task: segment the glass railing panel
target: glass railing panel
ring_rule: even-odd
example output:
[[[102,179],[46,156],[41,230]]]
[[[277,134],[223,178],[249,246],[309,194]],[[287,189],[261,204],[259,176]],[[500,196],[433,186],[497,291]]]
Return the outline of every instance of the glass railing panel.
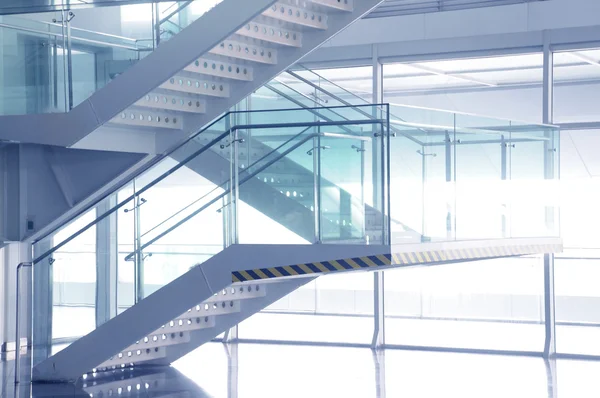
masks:
[[[550,127],[527,125],[511,122],[510,141],[508,148],[508,170],[510,181],[508,188],[510,208],[510,234],[514,237],[547,236],[558,236],[558,209],[556,185],[558,178],[558,129]]]
[[[245,137],[245,141],[239,145],[238,158],[241,169],[247,169],[246,174],[254,173],[264,165],[279,156],[284,152],[286,152],[286,158],[304,168],[312,167],[312,161],[298,151],[287,152],[291,146],[295,145],[299,141],[311,134],[315,134],[319,130],[315,127],[302,125],[297,127],[283,127],[272,129],[265,128],[261,129],[254,129],[252,128],[243,130],[238,133]]]
[[[114,199],[115,203],[123,203],[123,205],[119,210],[115,211],[110,222],[116,225],[117,261],[117,292],[116,297],[118,314],[130,307],[135,303],[135,262],[127,256],[135,250],[135,212],[129,210],[135,207],[134,189],[133,182],[119,191]],[[123,211],[128,208],[127,212]]]
[[[177,225],[193,215],[197,211],[213,201],[227,189],[233,170],[230,166],[233,154],[232,150],[235,144],[234,137],[222,132],[218,137],[211,137],[208,145],[204,146],[197,145],[179,162],[171,157],[164,159],[151,174],[159,174],[158,178],[138,191],[136,182],[136,188],[139,197],[138,202],[140,222],[140,237],[142,245],[149,244],[159,237],[162,232]]]
[[[399,203],[411,203],[413,207],[400,210],[398,204],[393,202],[401,195],[406,196],[406,189],[403,194],[398,190],[402,188],[391,184],[390,191],[392,205],[391,224],[393,240],[398,242],[431,241],[441,241],[454,239],[453,227],[455,208],[454,202],[453,167],[451,146],[454,140],[454,113],[434,112],[428,109],[405,107],[390,105],[390,126],[392,134],[390,155],[391,163],[405,165],[407,169],[390,168],[391,181],[407,181],[410,185],[410,198],[403,197]],[[414,213],[404,215],[409,209],[415,209]]]
[[[187,215],[186,221],[174,229],[172,223],[167,226],[173,229],[164,235],[158,234],[149,244],[145,242],[141,254],[141,263],[139,267],[143,275],[143,288],[142,297],[146,297],[152,293],[188,271],[193,267],[204,262],[224,249],[225,239],[224,223],[227,217],[226,204],[223,199],[204,200],[202,207]],[[141,216],[142,220],[155,217],[151,213],[147,212]],[[175,197],[170,195],[171,200]]]
[[[342,114],[349,111],[353,117],[356,112],[349,109],[342,110],[340,109],[333,109],[325,108],[327,105],[318,100],[313,96],[306,95],[284,84],[277,80],[273,80],[256,92],[251,97],[251,106],[253,110],[262,110],[285,109],[302,107],[309,108],[318,108],[313,113],[315,120],[339,121],[348,118]]]
[[[412,128],[417,129],[414,134],[419,134],[419,131],[423,132],[431,130],[432,131],[443,132],[447,131],[452,132],[454,129],[454,113],[432,109],[416,107],[394,104],[390,104],[390,121],[393,126],[400,125],[404,122],[408,122]]]
[[[2,76],[0,80],[0,115],[16,115],[42,113],[63,112],[67,110],[66,96],[67,86],[66,42],[63,41],[61,28],[51,24],[45,24],[32,19],[27,19],[10,16],[1,16],[0,21],[0,41],[2,45]],[[58,13],[51,13],[50,18]]]
[[[424,185],[423,194],[423,241],[441,241],[454,239],[454,233],[452,225],[455,212],[454,188],[451,175],[452,169],[451,157],[448,152],[448,137],[453,129],[447,129],[446,126],[435,125],[435,128],[429,127],[424,132],[420,126],[417,130],[419,139],[422,143],[422,147],[416,151],[417,155],[421,157],[421,171]],[[417,126],[422,125],[418,122]]]
[[[320,152],[319,179],[319,201],[321,241],[356,241],[367,242],[366,221],[366,195],[372,197],[374,175],[366,170],[366,164],[371,165],[373,146],[371,133],[363,136],[360,129],[356,129],[356,134],[352,135],[345,134],[320,136],[315,144]],[[368,243],[381,243],[382,236],[371,236]],[[372,223],[378,222],[376,213],[368,214],[373,218]]]
[[[332,100],[331,105],[334,105],[336,101],[341,100],[348,104],[355,105],[363,105],[371,103],[370,98],[372,95],[370,91],[364,93],[364,96],[368,96],[369,100],[336,84],[325,78],[316,72],[306,68],[293,71],[292,73],[309,82],[321,88],[319,96],[322,101],[328,104]]]
[[[407,126],[395,126],[397,135],[390,137],[390,187],[391,240],[392,244],[411,243],[420,242],[425,229],[425,220],[424,215],[426,211],[425,204],[425,179],[423,174],[427,172],[423,164],[424,160],[423,151],[424,137],[421,131],[417,133],[414,128]]]
[[[159,10],[159,42],[168,40],[195,21],[223,0],[193,0],[191,1],[182,1],[170,3],[161,6]]]
[[[315,242],[315,225],[314,164],[311,152],[315,135],[312,128],[289,136],[261,136],[259,129],[250,131],[253,139],[264,145],[269,145],[273,150],[239,174],[239,181],[237,214],[239,227],[238,232],[239,243],[296,244]]]
[[[96,91],[102,88],[119,75],[135,64],[153,50],[153,44],[151,39],[134,39],[102,32],[90,31],[85,29],[71,28],[72,91],[73,101],[73,108],[88,98]],[[149,23],[147,28],[152,27]]]
[[[501,131],[509,125],[507,121],[469,115],[456,114],[456,128],[454,138],[454,172],[456,196],[455,235],[457,239],[467,239],[500,238],[509,236],[506,225],[508,216],[506,189],[506,175],[503,169],[506,165],[505,160],[502,155],[507,143],[503,139],[504,133]]]

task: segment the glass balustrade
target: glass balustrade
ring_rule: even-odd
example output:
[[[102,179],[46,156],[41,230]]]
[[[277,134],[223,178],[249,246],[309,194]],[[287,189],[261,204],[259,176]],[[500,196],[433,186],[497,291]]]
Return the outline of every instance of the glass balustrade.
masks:
[[[3,60],[3,76],[0,80],[0,115],[15,115],[68,112],[153,51],[156,46],[172,37],[218,4],[222,0],[194,0],[196,1],[169,2],[123,5],[101,8],[78,9],[71,12],[52,12],[33,14],[0,16],[0,39],[2,46],[0,50]],[[99,11],[102,19],[111,22],[97,23]]]
[[[439,241],[493,238],[558,236],[558,203],[553,203],[555,182],[558,178],[558,129],[554,127],[399,105],[390,105],[392,131],[397,134],[391,138],[391,185],[391,218],[401,221],[419,234],[397,233],[398,241]],[[407,190],[413,194],[407,198]]]
[[[314,119],[314,108],[271,111],[232,112],[222,116],[115,192],[95,205],[93,213],[89,212],[34,244],[35,266],[42,270],[33,284],[38,296],[51,294],[54,304],[49,335],[64,342],[75,335],[86,334],[127,308],[232,244],[241,243],[295,244],[320,243],[382,244],[386,241],[384,216],[384,168],[373,166],[373,157],[385,153],[387,119],[368,118],[358,111],[356,119],[333,122]],[[116,286],[97,285],[96,294],[85,295],[85,303],[71,303],[68,298],[84,282],[91,287],[107,279],[105,272],[114,272],[117,278]],[[81,320],[76,329],[65,328],[65,322],[73,313],[75,305]],[[38,344],[43,344],[42,332],[47,326],[43,320],[34,320]],[[74,275],[85,273],[85,280],[70,284],[63,280],[70,271]],[[53,292],[44,288],[47,279],[63,283]],[[47,354],[41,349],[34,359],[37,364]],[[370,105],[365,113],[375,114]]]

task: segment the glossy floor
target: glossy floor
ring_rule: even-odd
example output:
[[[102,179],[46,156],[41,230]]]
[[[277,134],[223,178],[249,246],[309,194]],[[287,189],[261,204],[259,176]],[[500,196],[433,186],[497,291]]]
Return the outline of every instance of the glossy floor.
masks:
[[[76,385],[29,385],[26,373],[20,389],[15,390],[13,379],[14,362],[9,358],[1,362],[2,397],[24,396],[89,397],[127,396],[148,397],[168,396],[241,398],[264,397],[440,397],[516,397],[541,398],[599,396],[600,392],[597,376],[600,371],[600,362],[567,360],[545,361],[542,358],[395,350],[375,351],[363,348],[257,344],[232,344],[210,343],[181,359],[170,368],[145,371],[120,371],[115,374],[90,376]]]

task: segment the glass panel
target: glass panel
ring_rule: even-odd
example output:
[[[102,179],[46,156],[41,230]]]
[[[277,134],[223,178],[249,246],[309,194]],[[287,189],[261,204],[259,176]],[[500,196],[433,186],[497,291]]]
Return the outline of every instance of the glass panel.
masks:
[[[502,130],[507,130],[510,122],[501,120],[469,115],[456,114],[456,127],[454,139],[456,194],[455,238],[462,239],[501,238],[509,235],[506,230],[507,202],[503,181],[506,177],[506,154],[508,143],[509,132],[503,134]]]
[[[423,163],[425,158],[423,150],[423,137],[414,136],[416,132],[411,126],[396,126],[397,135],[390,138],[390,187],[391,237],[391,244],[410,243],[420,242],[426,228],[425,223],[425,181],[424,174],[428,173]]]
[[[314,188],[314,168],[312,156],[308,154],[313,147],[314,129],[304,127],[299,134],[294,130],[291,134],[265,134],[264,130],[254,129],[244,132],[251,137],[252,153],[262,158],[254,162],[240,174],[238,218],[239,224],[239,243],[311,243],[315,241]],[[280,133],[286,132],[278,129]]]
[[[600,350],[595,343],[600,333],[600,321],[597,310],[597,303],[600,299],[595,281],[596,281],[600,270],[600,254],[597,249],[572,249],[556,256],[555,262],[556,326],[557,339],[557,352],[567,354],[592,355],[600,355]]]
[[[597,65],[600,55],[600,51],[596,49],[584,49],[572,51],[554,53],[554,73],[553,77],[554,109],[553,119],[555,123],[580,122],[597,122],[600,118],[596,105],[598,97],[598,79],[600,75],[600,70]]]
[[[66,44],[62,38],[62,28],[53,24],[46,24],[30,19],[19,18],[11,16],[0,16],[0,39],[0,54],[2,62],[2,75],[0,79],[0,115],[14,115],[59,112],[64,112],[68,109],[65,101],[67,89],[66,85],[67,65],[65,61]],[[56,18],[60,13],[47,13],[48,18]]]
[[[541,352],[544,343],[543,304],[543,267],[539,257],[523,257],[480,261],[431,267],[398,269],[386,271],[386,293],[385,297],[386,319],[386,340],[387,344],[458,349],[507,350]]]
[[[124,206],[120,209],[116,211],[117,224],[116,228],[117,232],[117,251],[118,255],[117,266],[117,309],[118,313],[122,312],[133,305],[135,301],[135,286],[134,288],[135,262],[131,259],[126,258],[134,249],[134,244],[135,236],[134,229],[135,221],[134,217],[135,213],[129,210],[134,207],[135,201],[132,197],[134,193],[133,184],[129,184],[117,193],[117,203],[125,202]]]
[[[160,41],[166,41],[181,31],[222,1],[223,0],[197,0],[193,1],[184,1],[161,4],[159,10],[159,19]]]
[[[373,146],[370,137],[362,141],[360,134],[355,134],[356,138],[351,135],[343,136],[331,136],[326,133],[315,142],[316,149],[320,152],[319,187],[320,197],[319,206],[321,219],[320,224],[322,241],[345,241],[358,240],[366,242],[367,238],[366,229],[365,180],[369,179],[369,186],[373,188],[373,176],[365,173],[365,162],[372,157]],[[369,237],[375,243],[381,243],[383,238],[374,231],[370,231],[374,235]],[[370,222],[381,225],[381,221],[377,219],[378,212],[374,209],[369,215],[374,219]]]
[[[511,197],[510,212],[511,236],[516,237],[541,236],[558,236],[558,193],[554,180],[558,178],[558,156],[556,139],[558,135],[556,129],[537,126],[513,125],[511,136],[512,141],[509,153],[510,161]]]
[[[142,254],[143,284],[143,292],[145,297],[188,271],[193,267],[202,263],[224,249],[224,214],[222,201],[206,202],[202,211],[192,215],[185,223],[167,234],[159,238],[143,248]],[[182,194],[186,194],[196,188],[193,186],[176,189]],[[173,199],[172,193],[164,192],[162,193]],[[148,218],[150,213],[145,213],[142,219]],[[210,182],[206,181],[206,185],[210,185]]]
[[[87,334],[95,328],[96,321],[95,316],[96,296],[95,298],[96,270],[97,262],[96,227],[93,226],[87,230],[51,255],[53,284],[52,339],[71,337],[76,337]],[[90,211],[69,228],[56,235],[59,240],[69,236],[96,218],[96,211]],[[75,318],[78,322],[72,322]]]

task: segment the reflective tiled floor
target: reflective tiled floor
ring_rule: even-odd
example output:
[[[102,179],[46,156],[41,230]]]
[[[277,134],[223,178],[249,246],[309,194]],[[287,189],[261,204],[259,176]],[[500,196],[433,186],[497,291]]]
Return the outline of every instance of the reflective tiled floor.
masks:
[[[396,350],[387,350],[376,353],[364,348],[254,344],[231,344],[210,343],[176,362],[173,367],[139,372],[125,371],[112,375],[99,375],[80,380],[77,386],[49,384],[32,386],[26,382],[27,373],[19,390],[14,388],[13,359],[4,358],[0,364],[1,396],[87,397],[129,396],[144,397],[216,397],[222,398],[284,397],[455,397],[468,398],[493,397],[562,398],[600,396],[600,386],[597,376],[600,372],[600,362],[567,360],[545,361],[541,358]]]

